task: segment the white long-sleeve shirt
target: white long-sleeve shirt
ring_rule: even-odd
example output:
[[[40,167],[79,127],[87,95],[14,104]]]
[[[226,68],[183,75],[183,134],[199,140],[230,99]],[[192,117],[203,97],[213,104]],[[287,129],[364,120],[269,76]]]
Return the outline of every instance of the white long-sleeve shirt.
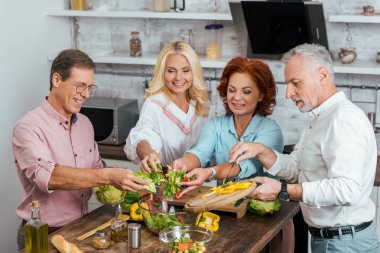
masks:
[[[299,141],[294,150],[290,155],[277,154],[277,159],[274,165],[267,171],[291,182],[298,182],[302,184],[303,192],[300,204],[305,221],[310,227],[320,227],[354,225],[373,220],[375,213],[375,205],[369,197],[373,188],[377,159],[377,150],[374,132],[372,126],[363,111],[346,98],[343,92],[338,92],[317,108],[310,112],[311,120],[305,127]]]
[[[141,111],[139,119],[136,125],[130,132],[126,140],[126,144],[124,150],[128,158],[137,163],[140,161],[137,155],[136,150],[137,144],[143,140],[147,141],[150,145],[160,156],[162,165],[167,165],[176,159],[182,157],[188,149],[194,146],[197,142],[200,134],[201,128],[208,118],[206,117],[201,117],[196,114],[194,106],[195,102],[191,101],[187,114],[167,98],[162,92],[161,93],[148,97],[144,103]]]

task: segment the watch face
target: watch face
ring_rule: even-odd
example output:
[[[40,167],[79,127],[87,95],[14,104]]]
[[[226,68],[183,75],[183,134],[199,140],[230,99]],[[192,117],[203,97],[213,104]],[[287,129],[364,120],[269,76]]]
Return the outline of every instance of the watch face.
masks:
[[[281,193],[280,191],[279,198],[279,199],[285,201],[289,200],[289,196],[287,192],[283,191]]]

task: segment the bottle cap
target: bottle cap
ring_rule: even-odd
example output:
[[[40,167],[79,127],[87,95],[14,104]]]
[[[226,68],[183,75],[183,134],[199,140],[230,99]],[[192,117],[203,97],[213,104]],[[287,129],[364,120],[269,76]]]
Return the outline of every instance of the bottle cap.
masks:
[[[38,200],[33,200],[32,203],[32,207],[40,207],[40,204]]]
[[[129,223],[128,226],[128,246],[131,248],[139,248],[141,245],[141,225],[136,223]]]
[[[100,236],[103,237],[107,235],[106,231],[104,230],[97,230],[96,232],[96,236]]]

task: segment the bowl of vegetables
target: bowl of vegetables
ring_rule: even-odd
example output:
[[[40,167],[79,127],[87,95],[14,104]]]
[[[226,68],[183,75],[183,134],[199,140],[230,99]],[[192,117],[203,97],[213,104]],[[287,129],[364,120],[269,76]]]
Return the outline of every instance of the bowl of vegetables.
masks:
[[[188,252],[197,253],[201,253],[206,252],[206,245],[213,240],[214,235],[212,231],[208,229],[191,225],[187,225],[183,226],[176,226],[167,228],[160,231],[159,235],[159,239],[168,246],[169,253]]]
[[[182,210],[184,209],[173,206],[168,206],[166,199],[162,197],[157,195],[149,196],[140,199],[139,204],[140,209],[142,213],[143,219],[148,229],[154,234],[158,235],[160,231],[166,228],[176,226],[181,226],[190,223],[188,215],[189,214]]]

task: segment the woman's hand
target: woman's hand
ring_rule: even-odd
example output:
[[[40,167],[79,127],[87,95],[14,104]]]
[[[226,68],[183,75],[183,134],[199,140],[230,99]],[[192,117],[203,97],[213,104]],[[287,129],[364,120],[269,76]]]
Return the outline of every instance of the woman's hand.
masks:
[[[144,189],[144,185],[148,185],[150,183],[147,181],[142,179],[135,176],[131,170],[127,169],[112,167],[113,168],[108,168],[105,170],[109,173],[108,175],[110,183],[111,184],[116,187],[125,190],[136,192],[136,191]]]
[[[249,180],[257,183],[261,183],[261,185],[256,188],[248,197],[259,200],[264,201],[274,200],[278,198],[279,193],[281,189],[281,182],[278,181],[274,179],[267,177],[256,177]]]
[[[140,167],[141,171],[149,173],[151,172],[151,168],[148,165],[148,163],[150,163],[153,170],[157,171],[156,163],[160,163],[160,156],[156,152],[152,152],[150,153],[144,157],[140,164]]]
[[[186,186],[186,188],[180,192],[179,197],[181,197],[186,193],[193,190],[198,188],[202,186],[205,181],[211,176],[212,172],[207,168],[196,168],[187,173],[186,177],[191,178],[195,178],[188,182],[182,182],[182,185]]]
[[[184,162],[181,158],[174,160],[171,165],[172,170],[182,170],[186,172],[187,170],[187,169]]]

